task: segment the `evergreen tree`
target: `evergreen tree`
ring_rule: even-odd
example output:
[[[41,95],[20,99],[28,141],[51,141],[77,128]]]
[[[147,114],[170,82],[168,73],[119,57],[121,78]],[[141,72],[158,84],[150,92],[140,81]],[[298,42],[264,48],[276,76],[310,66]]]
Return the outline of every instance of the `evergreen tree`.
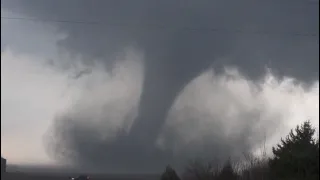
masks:
[[[314,137],[315,129],[311,125],[310,121],[305,121],[302,125],[295,127],[295,134],[292,129],[286,139],[281,139],[281,143],[271,149],[274,155],[274,156],[270,161],[270,169],[272,173],[273,177],[281,179],[300,179],[298,180],[307,179],[319,179],[319,146],[317,142]]]

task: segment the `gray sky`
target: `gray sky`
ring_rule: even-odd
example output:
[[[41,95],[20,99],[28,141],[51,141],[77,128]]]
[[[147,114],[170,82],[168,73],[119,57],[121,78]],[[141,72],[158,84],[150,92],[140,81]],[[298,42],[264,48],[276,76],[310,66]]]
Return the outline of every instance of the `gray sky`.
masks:
[[[101,147],[107,144],[108,139],[116,139],[110,154],[120,150],[124,141],[133,149],[127,156],[134,157],[134,149],[143,152],[151,141],[162,154],[153,158],[178,156],[178,160],[199,156],[210,157],[213,150],[222,156],[233,155],[238,152],[231,152],[233,145],[240,150],[256,149],[264,139],[264,133],[268,136],[267,140],[271,143],[290,128],[309,117],[318,127],[319,113],[319,66],[318,37],[292,35],[296,32],[311,34],[318,33],[318,6],[303,1],[266,1],[259,3],[248,1],[228,6],[222,1],[207,2],[186,1],[183,5],[175,2],[160,1],[155,4],[138,1],[125,8],[114,1],[67,1],[71,8],[63,1],[39,1],[35,0],[23,1],[3,1],[2,16],[23,17],[76,21],[97,21],[111,24],[118,23],[121,27],[114,27],[79,24],[40,22],[2,19],[1,40],[2,58],[1,84],[2,136],[2,154],[15,163],[50,163],[45,148],[48,144],[48,129],[52,130],[54,122],[61,122],[53,130],[58,130],[63,140],[55,137],[57,150],[54,155],[67,156],[58,152],[65,149],[71,161],[90,162],[97,166],[106,165],[97,161],[95,156]],[[220,27],[228,30],[241,29],[247,32],[257,31],[278,32],[287,32],[282,35],[266,35],[247,33],[208,32],[201,30],[213,27]],[[134,139],[128,140],[117,140],[117,131],[121,127]],[[93,153],[82,147],[86,144],[97,151]],[[184,30],[189,27],[198,27],[192,32]],[[133,140],[139,140],[142,145],[136,146]],[[106,10],[105,8],[119,8],[119,11]],[[291,81],[288,77],[297,79],[296,83]],[[26,148],[16,148],[24,143]],[[159,25],[172,28],[160,29]],[[264,71],[266,67],[270,68],[271,72]],[[149,132],[150,138],[144,138]],[[149,26],[156,22],[157,26]],[[281,79],[278,75],[285,75]]]

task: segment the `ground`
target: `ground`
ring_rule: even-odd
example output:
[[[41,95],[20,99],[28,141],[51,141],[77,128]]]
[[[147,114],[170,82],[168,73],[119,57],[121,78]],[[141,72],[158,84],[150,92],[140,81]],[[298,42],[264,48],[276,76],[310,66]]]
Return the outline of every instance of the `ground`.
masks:
[[[70,176],[66,175],[56,174],[46,174],[26,173],[18,173],[10,172],[5,174],[7,175],[3,178],[0,179],[3,180],[49,180],[68,180]],[[91,179],[94,180],[157,180],[161,177],[158,175],[101,175],[97,176],[91,175]]]

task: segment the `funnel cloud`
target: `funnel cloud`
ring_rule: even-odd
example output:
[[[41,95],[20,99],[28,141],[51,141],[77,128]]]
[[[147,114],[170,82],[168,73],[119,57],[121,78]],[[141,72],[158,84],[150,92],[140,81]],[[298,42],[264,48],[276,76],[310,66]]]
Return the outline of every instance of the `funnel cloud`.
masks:
[[[48,134],[48,146],[52,155],[56,158],[68,161],[81,168],[91,168],[95,170],[126,171],[157,171],[169,163],[180,166],[190,158],[200,157],[223,159],[250,151],[265,140],[264,134],[272,135],[276,120],[283,119],[278,112],[269,112],[271,106],[262,104],[268,100],[265,96],[267,77],[272,77],[286,83],[291,77],[295,82],[289,86],[314,87],[314,82],[318,82],[319,70],[319,27],[318,4],[300,0],[231,1],[219,0],[183,0],[137,0],[133,1],[125,0],[65,0],[2,0],[1,4],[3,9],[22,14],[27,18],[41,19],[45,23],[55,26],[65,37],[56,43],[61,50],[82,58],[75,58],[85,65],[93,69],[97,66],[102,67],[106,72],[116,76],[124,75],[123,83],[138,87],[111,101],[104,101],[104,94],[101,88],[95,101],[86,100],[92,94],[87,94],[69,110],[57,116],[52,129]],[[128,47],[133,47],[132,54],[125,59]],[[209,102],[202,93],[208,94],[215,93]],[[109,119],[119,124],[108,127]],[[98,89],[99,85],[91,85],[93,89]],[[233,120],[237,126],[231,129]],[[134,75],[126,74],[134,71]],[[263,126],[265,130],[257,130]],[[193,130],[197,126],[200,130]]]

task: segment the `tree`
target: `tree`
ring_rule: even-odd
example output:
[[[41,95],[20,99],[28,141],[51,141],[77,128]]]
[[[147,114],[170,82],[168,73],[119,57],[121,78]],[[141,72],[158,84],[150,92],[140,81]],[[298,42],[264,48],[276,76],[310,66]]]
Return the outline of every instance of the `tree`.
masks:
[[[319,148],[317,140],[314,137],[315,130],[311,125],[310,121],[305,121],[302,125],[295,127],[295,134],[292,129],[286,139],[281,139],[281,143],[271,149],[274,155],[274,156],[269,163],[272,176],[281,179],[319,179]]]
[[[221,180],[234,180],[238,179],[238,177],[233,168],[230,160],[228,160],[226,164],[223,167],[218,176],[218,179]]]
[[[179,176],[177,174],[174,169],[169,166],[167,166],[165,172],[162,174],[161,179],[162,180],[180,180]]]

